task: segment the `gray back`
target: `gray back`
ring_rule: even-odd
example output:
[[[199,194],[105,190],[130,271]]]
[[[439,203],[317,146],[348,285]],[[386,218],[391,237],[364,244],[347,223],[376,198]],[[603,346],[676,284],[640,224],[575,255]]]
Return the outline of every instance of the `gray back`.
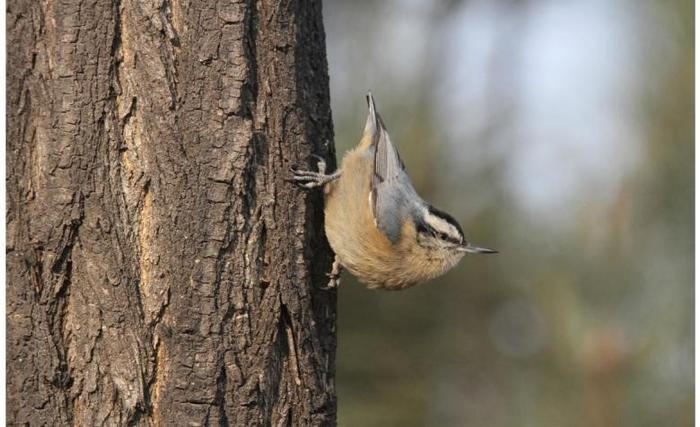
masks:
[[[373,146],[374,164],[374,173],[372,179],[372,209],[376,223],[380,230],[395,244],[400,238],[402,225],[405,221],[420,217],[424,209],[424,203],[414,188],[397,151],[392,143],[380,117],[377,114],[378,129]]]

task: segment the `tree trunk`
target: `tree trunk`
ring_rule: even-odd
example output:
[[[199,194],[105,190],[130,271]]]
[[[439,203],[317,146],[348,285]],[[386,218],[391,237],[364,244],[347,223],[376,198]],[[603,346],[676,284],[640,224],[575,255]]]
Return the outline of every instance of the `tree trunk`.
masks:
[[[322,290],[332,258],[322,230],[321,194],[301,192],[286,180],[290,165],[309,166],[312,151],[326,156],[333,167],[332,130],[321,1],[224,1],[152,0],[39,1],[25,0],[8,2],[7,171],[7,407],[9,424],[47,425],[335,425],[335,292]]]

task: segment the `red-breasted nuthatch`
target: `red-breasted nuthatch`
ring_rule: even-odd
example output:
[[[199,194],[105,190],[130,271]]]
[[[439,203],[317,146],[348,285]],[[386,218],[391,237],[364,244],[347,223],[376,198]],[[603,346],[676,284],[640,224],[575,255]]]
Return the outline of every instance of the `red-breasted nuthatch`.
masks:
[[[370,288],[398,290],[435,278],[456,265],[465,253],[495,253],[496,251],[476,246],[466,241],[460,226],[451,216],[431,206],[419,196],[413,186],[397,151],[376,108],[372,95],[368,92],[367,99],[369,111],[363,135],[357,147],[345,155],[340,169],[332,174],[325,174],[325,162],[319,157],[318,172],[295,170],[294,181],[306,188],[324,187],[325,196],[325,233],[336,257],[331,274],[331,286],[336,286],[341,264]]]

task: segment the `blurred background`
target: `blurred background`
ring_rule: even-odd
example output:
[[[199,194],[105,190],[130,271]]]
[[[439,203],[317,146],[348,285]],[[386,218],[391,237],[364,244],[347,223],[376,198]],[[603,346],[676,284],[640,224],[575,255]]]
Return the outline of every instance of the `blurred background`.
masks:
[[[370,88],[421,196],[458,219],[472,242],[501,250],[497,256],[468,256],[442,279],[401,292],[368,291],[346,273],[339,291],[338,367],[339,421],[340,426],[688,426],[693,422],[694,344],[693,340],[694,160],[693,1],[584,0],[360,1],[326,0],[324,10],[338,157],[358,141],[366,114],[364,94]]]

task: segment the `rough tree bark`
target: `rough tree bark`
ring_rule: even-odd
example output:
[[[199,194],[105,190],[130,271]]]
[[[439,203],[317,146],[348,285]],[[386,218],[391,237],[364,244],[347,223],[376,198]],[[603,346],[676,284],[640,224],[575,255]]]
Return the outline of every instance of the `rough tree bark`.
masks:
[[[332,129],[321,1],[64,0],[50,1],[21,0],[8,2],[7,171],[7,396],[8,423],[35,425],[327,425],[335,423],[334,359],[335,355],[335,293],[323,290],[331,258],[322,230],[321,195],[299,191],[286,181],[290,165],[310,166],[309,153],[323,154],[333,166]]]

